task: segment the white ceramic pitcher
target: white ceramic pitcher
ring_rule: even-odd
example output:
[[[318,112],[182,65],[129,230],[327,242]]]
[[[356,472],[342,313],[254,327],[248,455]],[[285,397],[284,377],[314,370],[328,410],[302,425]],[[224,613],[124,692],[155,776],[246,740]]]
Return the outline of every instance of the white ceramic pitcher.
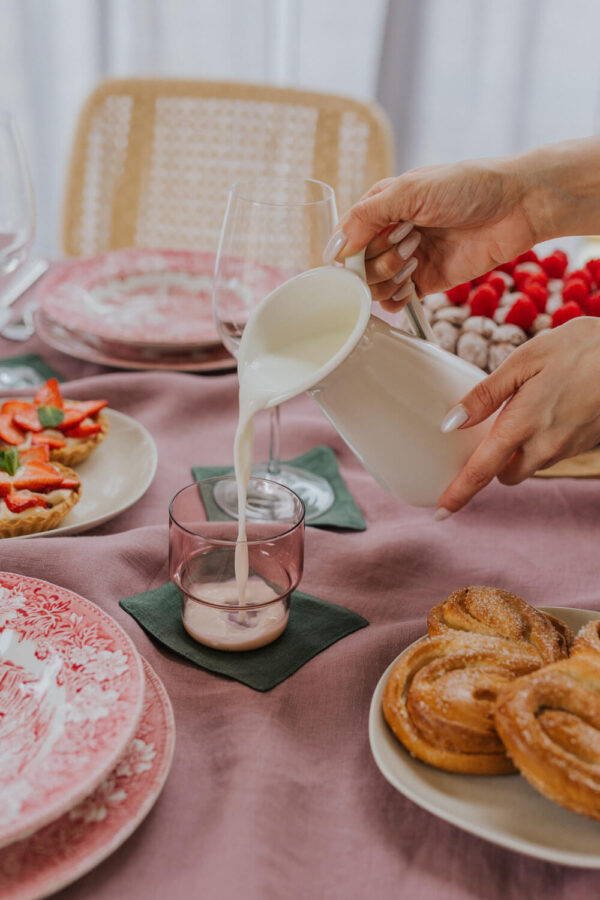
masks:
[[[270,407],[308,390],[350,447],[377,481],[399,499],[414,506],[433,506],[490,428],[490,420],[475,427],[443,434],[440,426],[448,410],[485,376],[482,371],[427,340],[409,334],[371,315],[371,296],[365,280],[364,253],[346,260],[346,268],[325,266],[302,273],[274,290],[253,310],[244,330],[238,354],[239,372],[265,354],[279,360],[280,388]],[[411,318],[418,323],[420,306],[415,299]],[[301,365],[294,365],[294,355],[307,349]]]

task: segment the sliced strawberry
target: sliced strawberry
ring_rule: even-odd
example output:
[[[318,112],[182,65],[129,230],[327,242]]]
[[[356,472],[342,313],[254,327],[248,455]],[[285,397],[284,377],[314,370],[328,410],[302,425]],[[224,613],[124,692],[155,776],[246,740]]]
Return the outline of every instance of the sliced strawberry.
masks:
[[[49,434],[46,430],[45,432],[32,434],[32,438],[31,440],[32,446],[46,446],[52,449],[59,449],[66,446],[66,440],[57,434]]]
[[[83,421],[86,416],[84,411],[69,406],[64,409],[64,417],[63,422],[56,426],[59,430],[63,432],[77,425]]]
[[[79,488],[80,484],[79,479],[66,477],[62,481],[60,487],[62,489],[68,489],[75,490]]]
[[[33,402],[35,406],[50,406],[63,409],[63,402],[58,383],[57,378],[51,378],[38,390],[34,397]]]
[[[68,405],[69,410],[73,408],[84,412],[85,417],[91,417],[95,415],[108,405],[108,400],[91,400],[89,401],[70,401]]]
[[[44,426],[40,422],[37,409],[33,405],[29,405],[27,409],[22,409],[13,413],[12,419],[13,424],[27,431],[36,432],[42,431]]]
[[[4,497],[12,491],[12,480],[8,474],[4,472],[0,472],[0,497]]]
[[[22,443],[25,439],[24,433],[18,428],[13,425],[12,416],[2,415],[0,412],[0,439],[6,443],[16,446]]]
[[[40,444],[42,445],[32,446],[28,449],[19,451],[19,459],[21,464],[33,461],[48,462],[50,457],[50,447],[46,444]]]
[[[28,491],[23,491],[18,493],[11,493],[5,496],[4,500],[8,509],[12,512],[18,513],[32,507],[40,506],[44,508],[48,508],[48,503],[44,499],[33,494]]]
[[[26,463],[19,473],[14,476],[13,480],[13,484],[16,490],[28,490],[44,492],[53,490],[60,487],[62,480],[62,475],[57,469],[48,463],[33,460]]]
[[[101,431],[102,427],[99,423],[95,423],[91,419],[87,418],[79,424],[66,430],[64,432],[67,437],[78,438],[86,438]]]
[[[3,403],[0,409],[0,415],[6,415],[12,417],[15,413],[29,410],[34,408],[31,403],[17,400],[10,400]]]

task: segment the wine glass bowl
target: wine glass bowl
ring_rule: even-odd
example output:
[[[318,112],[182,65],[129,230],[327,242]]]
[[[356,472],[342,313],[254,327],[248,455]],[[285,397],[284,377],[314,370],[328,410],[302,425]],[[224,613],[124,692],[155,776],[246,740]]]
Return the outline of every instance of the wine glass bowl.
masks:
[[[4,110],[0,110],[0,276],[10,275],[24,262],[33,239],[35,221],[33,193],[23,145],[13,116]]]
[[[218,333],[226,348],[236,357],[243,331],[250,312],[269,293],[293,276],[322,264],[322,253],[337,220],[334,192],[330,186],[314,179],[295,177],[260,176],[235,182],[230,191],[217,254],[213,290],[213,312]],[[279,408],[270,411],[271,434],[269,461],[252,467],[252,474],[284,484],[299,495],[305,504],[307,521],[313,520],[330,508],[335,498],[330,484],[321,476],[279,461]],[[224,486],[218,496],[218,504],[232,515],[237,501],[234,493]],[[268,503],[257,504],[248,510],[249,518],[263,518],[269,514]]]

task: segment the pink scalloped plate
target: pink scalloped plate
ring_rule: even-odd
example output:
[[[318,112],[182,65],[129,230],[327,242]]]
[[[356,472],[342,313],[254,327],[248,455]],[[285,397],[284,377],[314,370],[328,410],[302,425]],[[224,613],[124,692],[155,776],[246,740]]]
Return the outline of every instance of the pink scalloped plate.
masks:
[[[141,660],[132,642],[116,622],[93,603],[61,587],[37,579],[0,572],[0,847],[22,838],[60,816],[93,791],[114,766],[133,737],[142,711],[144,676]]]
[[[94,257],[68,262],[49,273],[40,283],[37,294],[41,309],[49,319],[85,339],[153,350],[194,348],[217,344],[219,340],[212,313],[212,289],[215,254],[208,252],[136,249],[114,251]],[[244,293],[265,295],[282,282],[282,274],[269,266],[251,265],[239,260],[237,272],[231,260],[228,265],[229,289],[243,300]],[[256,302],[249,296],[248,305]],[[111,348],[99,346],[109,352]]]
[[[175,742],[175,728],[172,708],[164,685],[144,659],[145,685],[143,711],[134,737],[116,766],[95,791],[63,816],[27,838],[0,850],[0,900],[37,900],[57,891],[87,873],[123,844],[153,807],[164,785],[171,765]]]

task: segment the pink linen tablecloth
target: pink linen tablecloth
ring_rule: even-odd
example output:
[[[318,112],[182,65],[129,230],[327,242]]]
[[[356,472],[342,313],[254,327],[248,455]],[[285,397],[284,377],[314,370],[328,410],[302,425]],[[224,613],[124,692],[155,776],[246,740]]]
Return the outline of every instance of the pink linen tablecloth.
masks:
[[[477,896],[497,900],[592,898],[600,891],[600,874],[536,861],[489,844],[435,818],[397,793],[378,772],[368,746],[367,723],[370,698],[383,669],[410,642],[424,632],[427,610],[457,587],[476,582],[504,586],[535,604],[600,609],[598,556],[600,483],[532,480],[514,489],[492,484],[461,514],[444,523],[434,524],[431,511],[408,508],[388,496],[361,467],[310,399],[302,396],[282,410],[284,455],[295,455],[319,443],[328,443],[337,453],[341,470],[368,523],[367,533],[341,533],[307,528],[304,590],[358,611],[372,624],[331,647],[270,693],[262,694],[194,667],[156,646],[118,605],[119,598],[160,585],[168,578],[167,505],[175,491],[190,481],[190,465],[230,462],[236,414],[236,378],[163,373],[121,373],[77,362],[45,348],[34,339],[24,346],[0,342],[0,355],[36,351],[68,377],[92,376],[71,381],[65,391],[72,398],[107,397],[111,406],[141,421],[155,437],[159,453],[158,475],[146,495],[128,512],[85,535],[0,543],[0,569],[41,577],[83,594],[117,619],[163,680],[174,706],[178,741],[172,771],[157,805],[134,835],[102,865],[57,896],[74,900],[132,898],[281,900],[391,898],[466,900]],[[257,425],[257,454],[266,453],[267,421]]]

